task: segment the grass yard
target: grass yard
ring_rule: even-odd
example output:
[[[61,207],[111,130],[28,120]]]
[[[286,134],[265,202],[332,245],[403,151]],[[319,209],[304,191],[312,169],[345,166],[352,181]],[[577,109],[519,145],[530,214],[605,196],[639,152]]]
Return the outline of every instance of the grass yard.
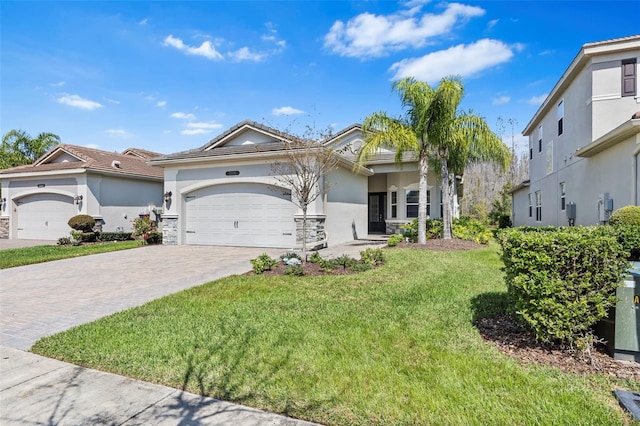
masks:
[[[63,246],[55,245],[41,246],[13,249],[8,249],[0,251],[0,269],[4,269],[14,267],[57,260],[68,258],[135,248],[140,246],[140,241],[125,241],[123,242],[111,242],[99,244],[92,244],[77,246]]]
[[[543,366],[520,365],[483,341],[472,324],[475,318],[486,316],[503,308],[505,290],[495,245],[486,249],[464,252],[432,252],[408,249],[386,250],[387,264],[382,268],[355,275],[331,277],[286,277],[234,276],[200,286],[41,340],[31,349],[36,353],[91,367],[329,425],[414,425],[435,424],[458,425],[618,425],[632,422],[618,406],[610,391],[618,387],[640,392],[640,384],[596,376],[576,376]]]

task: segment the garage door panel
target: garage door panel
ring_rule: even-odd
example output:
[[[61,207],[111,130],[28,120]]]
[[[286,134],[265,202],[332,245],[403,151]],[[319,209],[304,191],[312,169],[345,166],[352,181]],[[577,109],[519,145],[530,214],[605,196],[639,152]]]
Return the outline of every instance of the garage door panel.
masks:
[[[68,225],[68,220],[78,213],[71,197],[55,194],[33,194],[17,200],[16,214],[17,220],[17,238],[22,239],[49,239],[54,240],[63,237],[68,236],[70,229]]]
[[[289,195],[282,194],[282,191],[274,191],[265,185],[234,184],[209,187],[186,196],[186,244],[221,245],[268,247],[293,247],[295,243],[295,224],[293,220],[294,208]]]

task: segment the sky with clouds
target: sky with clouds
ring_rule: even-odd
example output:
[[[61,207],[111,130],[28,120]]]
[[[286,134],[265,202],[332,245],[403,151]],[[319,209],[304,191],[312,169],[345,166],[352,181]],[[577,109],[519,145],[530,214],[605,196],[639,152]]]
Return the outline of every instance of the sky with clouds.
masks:
[[[98,2],[0,2],[0,133],[20,128],[34,136],[41,132],[56,132],[63,142],[114,151],[135,147],[166,153],[198,147],[241,120],[249,119],[286,131],[301,132],[306,125],[322,131],[329,127],[337,131],[380,110],[396,116],[403,113],[398,96],[390,91],[393,80],[409,76],[435,84],[446,75],[461,75],[466,89],[462,107],[481,116],[511,144],[512,138],[522,151],[526,144],[520,133],[584,43],[639,34],[638,20],[620,18],[640,15],[639,1],[487,1],[448,2],[414,0],[397,2],[295,1],[225,2]],[[499,117],[515,125],[497,126]]]

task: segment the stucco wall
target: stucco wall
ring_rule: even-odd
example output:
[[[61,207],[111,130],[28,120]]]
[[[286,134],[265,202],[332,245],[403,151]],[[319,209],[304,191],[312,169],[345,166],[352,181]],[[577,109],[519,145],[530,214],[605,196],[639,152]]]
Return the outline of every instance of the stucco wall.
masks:
[[[364,238],[368,234],[367,225],[367,190],[368,184],[366,176],[356,175],[345,169],[338,169],[329,174],[328,180],[337,183],[331,187],[327,195],[326,218],[325,226],[329,245],[333,245],[353,240],[357,238]]]

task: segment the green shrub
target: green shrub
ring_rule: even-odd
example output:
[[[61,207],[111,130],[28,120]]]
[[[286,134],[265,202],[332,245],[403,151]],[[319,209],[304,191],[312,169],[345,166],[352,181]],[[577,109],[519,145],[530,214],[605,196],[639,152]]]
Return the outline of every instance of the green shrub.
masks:
[[[280,256],[280,260],[283,261],[284,261],[287,259],[296,259],[302,261],[302,259],[300,255],[294,252],[288,252]]]
[[[336,267],[341,266],[337,263],[336,259],[322,259],[318,262],[320,267],[324,272],[325,272],[329,274],[333,272]]]
[[[309,259],[310,262],[315,263],[319,263],[323,260],[320,254],[316,251],[312,253]]]
[[[357,260],[353,258],[346,254],[345,254],[338,257],[334,260],[337,265],[341,266],[345,269],[349,268],[356,263],[357,263]]]
[[[84,214],[74,216],[68,220],[68,224],[72,229],[84,232],[91,232],[95,224],[95,220],[92,216]]]
[[[57,245],[72,245],[71,238],[67,237],[63,237],[58,239]]]
[[[628,256],[628,260],[640,260],[640,225],[615,225],[614,228],[618,241],[629,255]]]
[[[302,267],[298,265],[290,265],[285,269],[283,273],[286,275],[300,276],[304,276],[304,271]]]
[[[103,242],[116,241],[125,241],[134,239],[131,232],[99,232],[97,235],[97,241]]]
[[[387,243],[389,247],[394,247],[400,243],[404,241],[404,237],[402,235],[394,234],[390,236],[387,242]]]
[[[385,262],[383,251],[381,248],[370,248],[360,252],[361,259],[362,263],[364,263],[372,267],[380,265]]]
[[[94,232],[82,232],[79,237],[80,241],[83,242],[95,242],[96,240],[96,233]]]
[[[502,247],[502,259],[505,265],[505,279],[514,312],[521,322],[532,330],[538,339],[548,342],[553,341],[575,344],[588,338],[591,327],[599,320],[607,316],[608,309],[615,304],[615,288],[619,285],[622,275],[629,266],[624,251],[611,227],[569,227],[537,232],[517,228],[501,230],[498,237]]]
[[[609,223],[612,225],[633,225],[640,226],[640,206],[628,205],[617,210],[613,212],[610,218]]]
[[[454,218],[452,225],[452,235],[456,238],[472,241],[481,244],[486,244],[491,239],[492,234],[483,223],[468,216],[462,216],[459,218]],[[443,223],[442,219],[430,219],[426,221],[426,239],[437,239],[442,238],[443,232]],[[402,226],[405,236],[409,238],[412,242],[418,241],[418,221],[415,219],[409,223]]]
[[[498,228],[502,229],[512,227],[512,222],[509,214],[503,214],[498,217]]]
[[[278,264],[277,260],[272,258],[265,253],[264,253],[254,259],[250,259],[253,269],[254,274],[262,274],[265,270],[269,270]]]
[[[357,273],[366,271],[372,269],[372,265],[369,264],[364,262],[357,262],[350,266],[350,268],[352,271]]]

